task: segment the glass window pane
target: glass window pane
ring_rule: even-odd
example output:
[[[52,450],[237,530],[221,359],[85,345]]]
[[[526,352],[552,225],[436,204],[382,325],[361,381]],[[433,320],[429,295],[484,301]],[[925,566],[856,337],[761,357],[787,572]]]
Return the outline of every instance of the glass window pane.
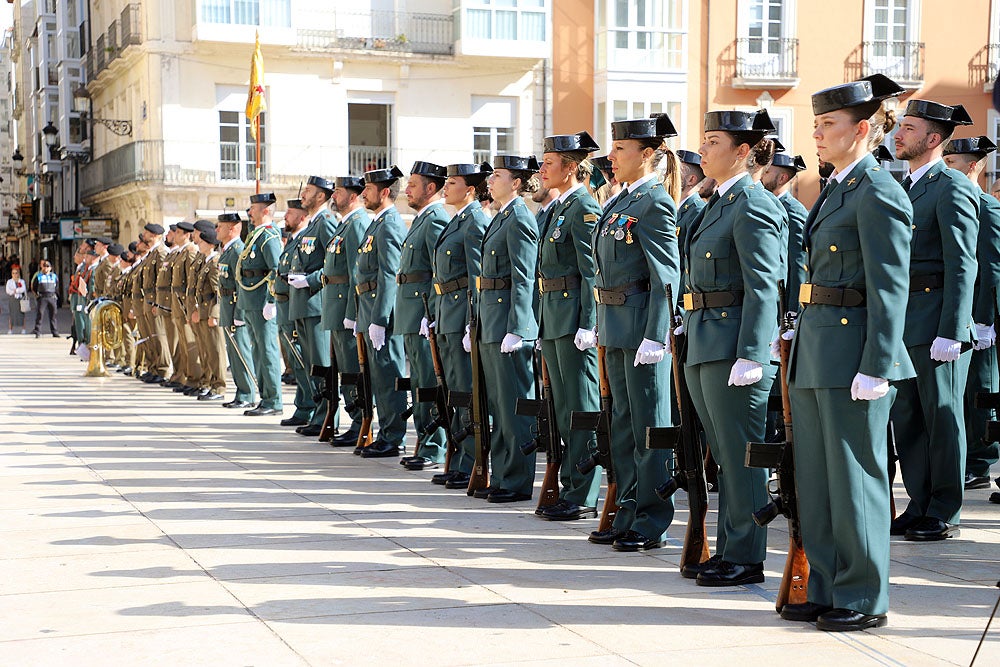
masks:
[[[472,9],[468,9],[466,17],[468,22],[466,28],[470,37],[477,39],[490,39],[492,36],[491,21],[491,12],[488,10]]]
[[[626,101],[616,100],[614,103],[614,119],[615,121],[627,119],[628,109]]]
[[[615,31],[615,44],[616,48],[623,49],[628,49],[628,39],[629,33],[625,31]]]
[[[497,11],[495,14],[496,38],[504,40],[513,40],[517,39],[517,12],[505,11]]]
[[[637,49],[648,49],[648,41],[649,33],[639,32],[637,35]]]
[[[632,106],[632,118],[642,118],[646,116],[645,109],[645,104],[642,102],[634,102]]]
[[[520,40],[545,41],[546,39],[545,29],[546,23],[544,13],[532,12],[526,12],[521,14],[521,27]]]
[[[628,13],[628,0],[616,0],[615,13],[615,21],[614,25],[617,27],[625,27],[629,26]]]

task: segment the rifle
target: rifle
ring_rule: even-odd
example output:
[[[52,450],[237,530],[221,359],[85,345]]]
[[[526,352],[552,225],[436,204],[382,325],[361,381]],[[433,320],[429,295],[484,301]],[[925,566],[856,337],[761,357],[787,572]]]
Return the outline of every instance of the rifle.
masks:
[[[469,305],[469,330],[471,353],[472,393],[453,391],[449,391],[448,404],[452,407],[465,407],[470,409],[470,426],[463,433],[471,432],[475,441],[475,458],[466,495],[472,496],[478,490],[487,488],[489,483],[490,431],[488,403],[486,385],[479,348],[479,324],[474,303],[473,290],[468,291]],[[464,439],[464,433],[459,440]]]
[[[333,341],[335,332],[331,332],[330,355],[330,366],[324,367],[314,367],[314,374],[318,368],[325,382],[321,396],[327,399],[327,411],[318,438],[319,442],[329,442],[334,434],[334,425],[339,408],[339,385],[338,381],[339,371]]]
[[[753,519],[756,524],[763,527],[780,514],[787,518],[790,540],[788,553],[776,602],[776,608],[779,613],[785,604],[804,604],[807,600],[807,588],[809,573],[809,565],[803,548],[794,469],[794,444],[791,408],[787,376],[791,342],[783,335],[794,328],[791,313],[785,313],[780,319],[780,332],[778,340],[780,361],[779,369],[785,441],[781,443],[747,443],[745,465],[751,467],[775,469],[777,490],[768,489],[772,499],[768,505],[753,512]],[[783,281],[779,281],[779,304],[785,304]],[[779,313],[785,309],[780,305]]]
[[[356,400],[346,407],[347,411],[352,411],[356,408],[360,408],[362,415],[361,425],[357,444],[353,454],[360,455],[363,449],[372,443],[372,426],[374,415],[374,401],[372,391],[371,376],[368,361],[367,349],[363,333],[356,331],[357,351],[359,363],[359,373],[342,373],[342,380],[344,384],[354,384],[356,392]]]
[[[421,430],[419,437],[427,437],[438,428],[444,429],[447,443],[444,470],[449,471],[452,460],[457,451],[459,442],[452,430],[452,422],[454,414],[454,408],[449,405],[449,392],[438,346],[435,327],[429,326],[428,333],[428,341],[436,382],[435,387],[418,387],[414,392],[414,402],[434,402],[437,416]],[[429,325],[432,320],[427,294],[421,294],[425,313]]]
[[[537,509],[541,509],[555,505],[559,500],[560,481],[559,476],[562,459],[562,444],[556,421],[555,407],[550,377],[544,357],[536,349],[535,354],[536,387],[541,387],[541,398],[535,399],[517,398],[515,411],[518,415],[535,417],[536,423],[532,430],[534,437],[527,442],[520,445],[520,450],[526,457],[540,449],[546,452],[546,468]]]
[[[679,419],[679,427],[647,427],[646,442],[647,449],[674,449],[677,462],[677,471],[654,491],[665,503],[680,489],[686,490],[690,513],[680,560],[680,570],[697,565],[709,559],[709,552],[706,530],[706,521],[708,506],[708,486],[706,478],[705,461],[699,436],[699,423],[683,370],[682,361],[686,354],[686,335],[674,333],[682,323],[682,318],[670,285],[666,285],[666,297],[673,310],[669,335],[671,344],[671,362]]]
[[[294,345],[292,339],[284,332],[279,330],[280,336],[284,340],[288,351],[299,367],[304,370],[305,366],[304,360]]]
[[[588,474],[599,465],[603,467],[607,476],[608,484],[605,500],[597,531],[602,532],[610,531],[619,507],[617,501],[617,487],[611,450],[610,432],[613,401],[610,388],[610,383],[606,367],[606,351],[604,346],[598,346],[598,372],[600,399],[600,410],[596,412],[572,411],[570,417],[570,430],[586,430],[596,432],[597,451],[575,465],[580,474]]]
[[[996,410],[1000,409],[1000,392],[978,392],[974,398],[974,407],[978,409],[987,410]],[[987,420],[985,438],[987,442],[992,442],[1000,440],[1000,421],[994,420]],[[994,326],[1000,332],[1000,306],[998,306],[998,288],[994,285],[993,292],[995,309]]]

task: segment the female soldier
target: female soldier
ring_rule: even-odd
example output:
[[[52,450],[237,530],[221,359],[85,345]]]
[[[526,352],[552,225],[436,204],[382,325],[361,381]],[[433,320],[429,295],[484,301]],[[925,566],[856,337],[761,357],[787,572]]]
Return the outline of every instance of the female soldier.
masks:
[[[664,289],[668,284],[676,292],[679,279],[679,258],[676,237],[676,207],[654,171],[656,154],[664,139],[677,134],[665,113],[650,118],[612,122],[612,148],[609,156],[616,182],[627,184],[606,209],[594,230],[598,342],[604,349],[605,366],[613,399],[611,442],[619,508],[610,530],[592,532],[588,540],[597,544],[611,544],[616,551],[635,551],[662,547],[673,513],[673,504],[660,501],[654,490],[664,479],[667,450],[646,450],[646,427],[661,427],[670,424],[669,385],[670,365],[664,361],[671,311]],[[670,171],[677,172],[676,157],[669,151]]]
[[[804,245],[808,253],[808,283],[802,284],[800,313],[790,359],[789,384],[796,428],[795,463],[803,544],[810,566],[807,603],[784,606],[780,613],[786,620],[817,621],[819,630],[858,630],[885,625],[888,599],[890,501],[887,471],[887,424],[895,391],[889,382],[915,376],[902,338],[908,294],[912,207],[906,193],[870,154],[896,122],[880,101],[901,94],[904,90],[880,74],[831,88],[812,95],[818,157],[837,169],[811,212],[805,226]]]
[[[586,131],[575,134],[546,137],[540,173],[543,187],[555,189],[560,193],[544,229],[540,229],[538,284],[540,299],[539,315],[541,348],[551,385],[559,432],[566,445],[560,469],[561,491],[557,503],[535,512],[544,519],[564,521],[596,516],[596,505],[600,484],[599,472],[580,473],[575,466],[594,450],[594,432],[570,429],[570,411],[597,411],[599,407],[596,344],[596,306],[592,296],[594,284],[594,263],[591,247],[593,231],[601,211],[599,204],[588,194],[585,184],[590,178],[590,164],[585,162],[587,154],[600,149]]]
[[[434,288],[438,296],[433,324],[441,361],[449,390],[471,392],[471,369],[468,351],[463,349],[463,339],[468,323],[468,295],[480,273],[482,241],[487,224],[487,219],[478,201],[478,196],[486,191],[486,179],[492,169],[488,163],[480,164],[455,164],[447,166],[447,178],[443,190],[445,203],[455,208],[456,213],[441,233],[436,243],[433,258]],[[452,454],[449,470],[433,476],[432,482],[450,489],[467,489],[474,458],[474,440],[470,435],[463,440],[458,451]],[[455,434],[469,423],[467,408],[456,408],[451,431]]]
[[[770,363],[769,344],[775,335],[778,310],[778,282],[784,279],[782,228],[784,212],[777,200],[749,176],[748,169],[760,151],[771,153],[770,140],[763,137],[774,129],[766,112],[717,111],[705,114],[701,166],[706,176],[719,182],[719,188],[687,234],[685,245],[686,276],[685,321],[688,342],[685,373],[693,402],[705,429],[712,456],[718,465],[719,509],[716,555],[704,563],[682,569],[682,575],[704,586],[726,586],[762,582],[767,530],[753,523],[752,512],[768,503],[766,470],[744,466],[747,441],[763,441],[768,394],[777,370]]]
[[[531,365],[532,350],[538,329],[533,310],[533,292],[537,261],[538,228],[534,218],[520,195],[537,190],[538,182],[531,177],[539,169],[535,157],[496,156],[494,171],[489,178],[489,188],[498,211],[486,231],[482,246],[482,273],[479,279],[479,335],[484,375],[491,381],[488,390],[489,410],[494,422],[491,438],[491,477],[488,489],[475,491],[475,496],[482,497],[485,490],[488,502],[501,503],[528,500],[531,496],[535,467],[535,455],[525,456],[520,450],[520,445],[530,440],[533,418],[515,414],[516,398],[533,398],[534,392]]]

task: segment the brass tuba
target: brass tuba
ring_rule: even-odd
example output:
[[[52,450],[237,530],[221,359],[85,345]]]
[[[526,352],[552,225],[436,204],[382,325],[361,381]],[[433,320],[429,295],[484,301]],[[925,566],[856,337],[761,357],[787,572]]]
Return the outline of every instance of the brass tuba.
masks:
[[[111,377],[105,366],[105,358],[114,350],[123,346],[124,340],[123,318],[121,305],[109,299],[103,299],[96,302],[90,313],[91,333],[89,342],[90,354],[86,377]]]

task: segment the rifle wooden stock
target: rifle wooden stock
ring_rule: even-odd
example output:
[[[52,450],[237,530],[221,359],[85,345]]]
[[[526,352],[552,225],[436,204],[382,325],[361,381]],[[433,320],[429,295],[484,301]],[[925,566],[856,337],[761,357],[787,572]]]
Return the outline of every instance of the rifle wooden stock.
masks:
[[[362,413],[362,419],[355,453],[360,454],[363,449],[372,444],[372,427],[374,415],[374,402],[372,392],[370,369],[368,365],[367,347],[363,333],[356,333],[359,371],[355,385],[358,403]]]
[[[444,470],[449,471],[453,459],[457,452],[458,445],[452,430],[452,422],[455,411],[448,405],[448,396],[449,392],[438,345],[435,327],[428,326],[428,340],[430,352],[436,383],[436,387],[432,389],[426,388],[418,388],[414,393],[414,402],[424,402],[425,398],[434,402],[437,418],[427,427],[433,429],[439,427],[444,430],[446,437],[446,455],[444,465]],[[422,298],[426,318],[430,326],[432,318],[427,295],[423,293]]]
[[[340,405],[339,392],[339,370],[333,342],[334,332],[331,332],[330,355],[330,364],[328,368],[326,377],[327,411],[318,438],[319,442],[329,442],[334,434],[334,425]]]
[[[541,389],[541,399],[517,398],[515,414],[536,417],[535,439],[520,446],[521,452],[527,456],[540,449],[546,452],[546,468],[541,487],[538,509],[554,506],[559,500],[560,481],[559,472],[562,461],[562,445],[557,423],[550,376],[543,356],[536,350],[536,366],[537,374],[536,383]]]
[[[467,492],[471,496],[475,491],[489,487],[490,430],[486,381],[483,372],[481,354],[479,346],[479,324],[471,289],[469,295],[469,328],[471,354],[472,388],[470,405],[472,433],[475,441],[475,457]]]
[[[606,350],[604,346],[598,346],[598,372],[600,399],[600,412],[570,412],[570,430],[589,430],[595,432],[597,449],[591,456],[576,464],[577,470],[585,474],[589,472],[599,465],[604,468],[607,478],[607,487],[605,499],[597,530],[602,532],[610,530],[619,507],[617,501],[617,487],[611,450],[610,430],[613,400],[606,365]]]

